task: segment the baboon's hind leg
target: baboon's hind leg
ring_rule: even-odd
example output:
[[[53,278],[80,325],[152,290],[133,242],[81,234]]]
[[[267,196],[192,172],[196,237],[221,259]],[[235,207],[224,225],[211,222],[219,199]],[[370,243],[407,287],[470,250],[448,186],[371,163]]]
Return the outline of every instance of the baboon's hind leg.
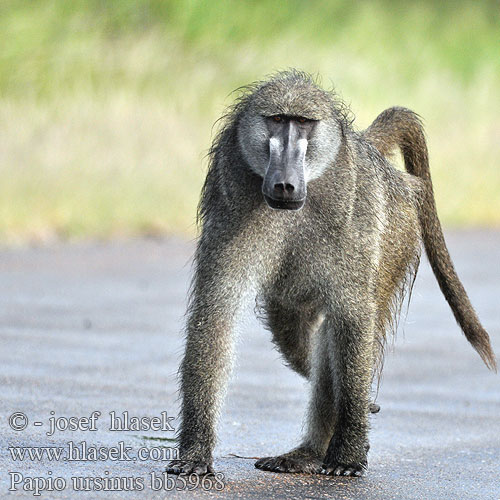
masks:
[[[296,473],[320,473],[323,467],[323,457],[333,432],[334,414],[334,401],[332,389],[332,376],[328,351],[324,347],[325,342],[322,338],[322,328],[319,328],[311,342],[312,355],[309,362],[309,370],[308,375],[312,384],[312,400],[310,406],[308,431],[301,445],[287,453],[278,456],[262,458],[255,463],[255,467],[266,471]]]
[[[283,355],[290,367],[312,382],[312,399],[310,403],[308,428],[302,444],[288,452],[277,456],[261,458],[255,463],[255,467],[265,471],[291,473],[319,473],[323,470],[325,452],[332,437],[336,411],[332,383],[331,361],[326,344],[325,333],[323,329],[323,315],[309,304],[300,306],[293,310],[285,308],[279,304],[268,301],[266,305],[267,324],[273,335],[273,340]],[[381,408],[373,403],[368,407],[371,413],[377,413]]]
[[[301,473],[318,474],[322,469],[323,461],[320,456],[309,448],[304,446],[300,446],[287,453],[278,456],[261,458],[255,463],[255,467],[262,470],[274,472],[295,473]]]
[[[311,369],[311,360],[312,340],[315,334],[322,322],[323,316],[317,307],[310,303],[306,303],[298,304],[296,308],[291,308],[285,306],[277,300],[270,299],[265,302],[266,323],[273,336],[273,342],[282,354],[287,364],[298,373],[309,380]]]
[[[309,380],[311,375],[311,365],[313,353],[313,340],[323,321],[323,315],[318,308],[309,303],[304,303],[293,309],[285,307],[279,302],[275,300],[267,300],[265,305],[266,323],[272,334],[274,343],[282,354],[287,364],[295,371]],[[370,414],[380,412],[380,406],[372,402],[369,407]]]

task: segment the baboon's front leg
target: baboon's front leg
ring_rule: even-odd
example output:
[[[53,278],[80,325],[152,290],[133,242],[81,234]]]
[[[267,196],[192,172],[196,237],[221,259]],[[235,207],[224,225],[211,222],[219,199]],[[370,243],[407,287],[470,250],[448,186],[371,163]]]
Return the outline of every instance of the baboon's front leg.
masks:
[[[181,426],[179,434],[179,460],[172,460],[167,468],[168,472],[179,474],[186,473],[204,474],[212,471],[212,453],[216,443],[216,428],[219,414],[232,365],[233,347],[233,329],[237,314],[242,304],[248,268],[244,269],[239,265],[236,252],[232,254],[230,250],[219,249],[215,254],[201,249],[197,253],[197,268],[194,280],[193,294],[188,312],[187,333],[184,358],[180,368],[182,404],[181,409]]]
[[[328,337],[330,345],[329,350],[333,353],[332,360],[333,391],[337,410],[335,420],[334,431],[325,455],[323,473],[333,475],[360,476],[367,466],[368,436],[368,418],[369,396],[373,358],[373,329],[375,324],[371,315],[360,311],[358,317],[346,316],[330,320],[331,327]]]

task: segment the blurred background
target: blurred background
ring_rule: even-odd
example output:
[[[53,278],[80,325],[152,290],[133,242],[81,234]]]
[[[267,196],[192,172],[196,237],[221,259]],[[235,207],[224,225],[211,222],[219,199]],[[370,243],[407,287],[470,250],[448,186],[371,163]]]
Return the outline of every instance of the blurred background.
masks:
[[[426,1],[400,2],[387,0],[351,2],[311,0],[256,0],[252,1],[196,0],[181,1],[91,0],[54,1],[2,0],[0,11],[0,245],[52,242],[61,239],[123,237],[136,235],[195,234],[195,210],[206,166],[205,156],[214,133],[213,124],[232,100],[231,90],[281,69],[296,67],[321,76],[322,85],[334,88],[352,108],[358,130],[367,126],[381,110],[396,104],[412,108],[424,118],[430,146],[431,164],[439,212],[445,226],[500,226],[500,1]]]

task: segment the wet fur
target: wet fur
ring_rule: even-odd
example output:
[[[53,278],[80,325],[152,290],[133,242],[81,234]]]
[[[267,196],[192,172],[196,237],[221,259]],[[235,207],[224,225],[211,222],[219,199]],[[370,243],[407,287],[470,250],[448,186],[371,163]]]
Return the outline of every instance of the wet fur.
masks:
[[[210,163],[201,198],[198,218],[202,229],[195,257],[195,268],[188,314],[185,356],[180,368],[182,405],[179,439],[181,456],[166,469],[173,473],[206,473],[212,470],[212,452],[216,442],[216,427],[232,363],[234,326],[242,306],[258,298],[262,315],[288,365],[312,382],[306,432],[300,447],[286,454],[260,460],[255,465],[261,469],[284,472],[320,472],[337,475],[360,475],[367,466],[370,390],[373,377],[381,367],[387,331],[394,330],[403,297],[412,284],[418,265],[422,238],[431,261],[442,275],[438,278],[446,295],[450,275],[455,294],[449,303],[454,307],[459,299],[466,317],[470,318],[465,291],[458,288],[448,265],[443,239],[430,233],[438,230],[427,162],[427,151],[420,122],[412,112],[396,107],[383,113],[366,132],[355,132],[350,115],[335,95],[322,89],[306,74],[291,70],[246,88],[224,119],[210,153]],[[263,113],[315,117],[336,137],[331,142],[318,136],[308,150],[310,168],[319,175],[308,183],[307,203],[300,211],[272,210],[265,204],[261,191],[262,178],[248,160],[248,150],[258,152],[249,159],[257,164],[259,154],[265,157],[264,149],[258,150],[259,135],[252,130],[252,122]],[[387,159],[389,152],[396,146],[402,147],[409,173],[400,172]],[[478,340],[471,333],[467,336],[487,361],[493,360],[486,334]],[[441,261],[436,264],[435,245]]]

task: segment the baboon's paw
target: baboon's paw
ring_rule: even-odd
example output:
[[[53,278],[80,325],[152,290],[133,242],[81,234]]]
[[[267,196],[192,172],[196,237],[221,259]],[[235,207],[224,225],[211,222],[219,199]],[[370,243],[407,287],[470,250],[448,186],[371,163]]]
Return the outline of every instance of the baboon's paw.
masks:
[[[173,460],[166,466],[166,472],[174,474],[187,474],[185,475],[194,474],[201,475],[210,474],[214,472],[212,467],[209,463],[201,461],[179,460]]]
[[[345,465],[343,464],[325,465],[322,467],[321,474],[327,475],[340,476],[345,476],[358,477],[362,476],[367,467],[366,463],[361,463],[357,464],[351,464]]]
[[[287,454],[275,457],[268,457],[260,459],[254,464],[256,468],[266,471],[288,473],[300,473],[315,474],[320,472],[322,468],[322,461],[314,455],[294,455]]]

